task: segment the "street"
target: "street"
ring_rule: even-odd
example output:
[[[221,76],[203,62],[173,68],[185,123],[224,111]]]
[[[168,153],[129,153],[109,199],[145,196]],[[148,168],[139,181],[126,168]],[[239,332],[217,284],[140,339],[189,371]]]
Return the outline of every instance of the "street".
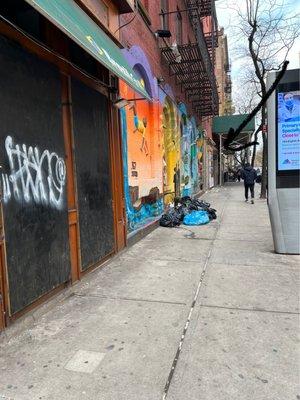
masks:
[[[205,226],[170,228],[158,228],[133,246],[124,250],[100,268],[84,276],[81,281],[19,320],[11,327],[1,333],[0,350],[0,399],[29,400],[47,399],[88,400],[208,400],[300,400],[299,378],[296,366],[299,360],[299,350],[296,346],[299,326],[299,256],[274,254],[266,200],[258,200],[258,184],[255,205],[243,202],[243,184],[233,183],[221,188],[215,188],[202,197],[217,209],[218,219]]]

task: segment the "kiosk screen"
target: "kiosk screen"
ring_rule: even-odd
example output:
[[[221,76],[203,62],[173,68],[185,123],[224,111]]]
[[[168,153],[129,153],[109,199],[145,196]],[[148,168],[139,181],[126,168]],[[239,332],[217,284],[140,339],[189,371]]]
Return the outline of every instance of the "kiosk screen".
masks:
[[[295,171],[300,169],[300,90],[291,91],[283,92],[284,91],[277,92],[277,171]]]

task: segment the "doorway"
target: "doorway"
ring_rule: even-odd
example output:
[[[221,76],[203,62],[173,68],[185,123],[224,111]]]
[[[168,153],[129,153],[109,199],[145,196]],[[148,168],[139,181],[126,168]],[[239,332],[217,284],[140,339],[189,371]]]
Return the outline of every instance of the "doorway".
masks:
[[[108,100],[104,95],[76,80],[72,79],[71,83],[72,97],[76,174],[78,195],[81,261],[82,271],[98,263],[107,256],[112,254],[115,250],[114,225],[111,179],[109,141],[108,112]]]

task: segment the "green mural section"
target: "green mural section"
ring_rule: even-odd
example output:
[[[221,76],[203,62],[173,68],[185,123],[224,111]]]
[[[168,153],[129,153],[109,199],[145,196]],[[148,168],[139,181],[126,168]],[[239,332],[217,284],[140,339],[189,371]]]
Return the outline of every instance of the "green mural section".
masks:
[[[121,111],[122,138],[123,144],[123,162],[125,195],[128,233],[132,233],[150,224],[161,215],[168,206],[174,202],[175,198],[197,194],[202,190],[203,174],[203,147],[204,143],[201,127],[198,127],[195,118],[189,116],[184,104],[177,104],[167,95],[162,102],[133,101]],[[134,92],[123,82],[120,86],[120,92],[124,98],[134,98]]]

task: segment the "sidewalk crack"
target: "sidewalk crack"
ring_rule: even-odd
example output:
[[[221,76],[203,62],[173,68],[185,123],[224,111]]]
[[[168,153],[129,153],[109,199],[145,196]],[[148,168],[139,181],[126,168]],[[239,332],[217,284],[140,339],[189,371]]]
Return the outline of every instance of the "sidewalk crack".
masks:
[[[107,296],[94,294],[90,294],[86,295],[86,294],[75,293],[74,296],[84,298],[98,298],[110,300],[122,300],[127,301],[142,302],[155,303],[166,304],[177,305],[181,305],[185,306],[186,304],[187,303],[181,302],[171,301],[157,300],[138,298],[123,297],[113,296]]]

